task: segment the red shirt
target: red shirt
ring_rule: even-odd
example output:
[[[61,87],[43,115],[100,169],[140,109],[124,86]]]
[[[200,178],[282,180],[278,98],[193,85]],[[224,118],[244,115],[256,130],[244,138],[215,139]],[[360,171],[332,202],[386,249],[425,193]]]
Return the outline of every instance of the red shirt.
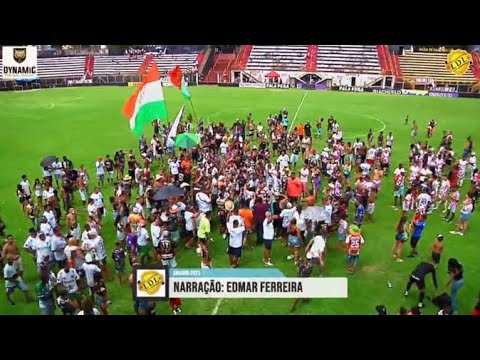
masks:
[[[301,196],[302,190],[302,185],[299,179],[300,178],[295,177],[294,179],[290,178],[288,179],[287,186],[287,196],[296,198]]]

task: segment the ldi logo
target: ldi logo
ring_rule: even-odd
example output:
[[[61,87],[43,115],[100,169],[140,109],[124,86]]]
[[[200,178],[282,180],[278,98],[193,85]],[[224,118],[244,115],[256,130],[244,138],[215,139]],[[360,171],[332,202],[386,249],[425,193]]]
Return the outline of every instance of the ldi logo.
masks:
[[[2,50],[3,60],[3,79],[8,80],[34,79],[37,78],[37,50],[36,46],[12,47],[4,46]]]
[[[456,75],[460,76],[466,73],[472,61],[471,55],[467,51],[458,49],[450,52],[447,56],[447,61],[445,62],[447,70]]]
[[[134,269],[134,288],[134,298],[137,300],[141,299],[158,300],[168,298],[168,278],[167,269],[154,266],[148,266],[144,267],[140,266],[135,266]]]

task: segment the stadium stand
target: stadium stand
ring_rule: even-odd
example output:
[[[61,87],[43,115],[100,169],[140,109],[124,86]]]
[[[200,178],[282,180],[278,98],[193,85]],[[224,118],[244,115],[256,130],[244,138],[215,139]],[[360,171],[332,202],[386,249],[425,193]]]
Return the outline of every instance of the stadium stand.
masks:
[[[317,58],[317,71],[322,72],[354,73],[367,74],[380,74],[381,72],[376,45],[318,45]]]
[[[277,46],[273,45],[269,46],[257,45],[253,45],[246,68],[248,70],[263,70],[268,71],[273,70],[296,71],[301,71],[305,68],[306,57],[308,49],[308,45],[293,45]]]
[[[141,56],[137,57],[137,59],[131,59],[127,56],[110,56],[106,57],[97,57],[95,63],[95,68],[94,75],[127,74],[131,74],[136,73],[143,61],[143,57]],[[167,54],[159,57],[155,57],[155,60],[160,71],[168,71],[172,69],[178,64],[183,71],[195,67],[198,54],[194,53],[192,54],[177,54],[171,55]]]
[[[415,81],[416,78],[432,78],[435,82],[446,83],[470,84],[475,82],[474,76],[470,68],[463,76],[458,76],[451,73],[445,68],[446,53],[415,52],[409,50],[405,50],[404,55],[399,55],[399,61],[404,79]]]
[[[85,56],[75,56],[72,57],[38,58],[38,74],[39,78],[59,78],[63,77],[78,78],[84,76]],[[127,75],[136,73],[143,61],[143,56],[139,56],[135,59],[130,60],[128,55],[120,56],[96,56],[94,63],[94,75]],[[198,54],[194,53],[192,54],[187,54],[163,55],[155,59],[159,70],[166,72],[178,65],[184,70],[188,70],[195,67]],[[1,58],[0,60],[0,75],[1,73]]]

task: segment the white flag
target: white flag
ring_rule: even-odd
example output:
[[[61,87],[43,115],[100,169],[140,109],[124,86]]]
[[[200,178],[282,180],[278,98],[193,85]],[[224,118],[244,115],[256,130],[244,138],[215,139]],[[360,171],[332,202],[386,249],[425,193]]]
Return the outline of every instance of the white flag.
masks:
[[[168,135],[168,138],[173,139],[176,137],[178,126],[180,122],[183,115],[185,105],[184,104],[177,115]]]

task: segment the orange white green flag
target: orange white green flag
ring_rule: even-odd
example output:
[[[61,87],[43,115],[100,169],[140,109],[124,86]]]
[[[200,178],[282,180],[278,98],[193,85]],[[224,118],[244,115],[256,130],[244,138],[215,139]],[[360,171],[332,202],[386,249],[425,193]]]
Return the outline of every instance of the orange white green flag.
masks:
[[[129,121],[130,128],[136,135],[140,135],[142,133],[144,125],[158,119],[165,119],[167,115],[162,86],[157,66],[154,61],[149,71],[135,92],[127,101],[122,109],[122,113]]]

